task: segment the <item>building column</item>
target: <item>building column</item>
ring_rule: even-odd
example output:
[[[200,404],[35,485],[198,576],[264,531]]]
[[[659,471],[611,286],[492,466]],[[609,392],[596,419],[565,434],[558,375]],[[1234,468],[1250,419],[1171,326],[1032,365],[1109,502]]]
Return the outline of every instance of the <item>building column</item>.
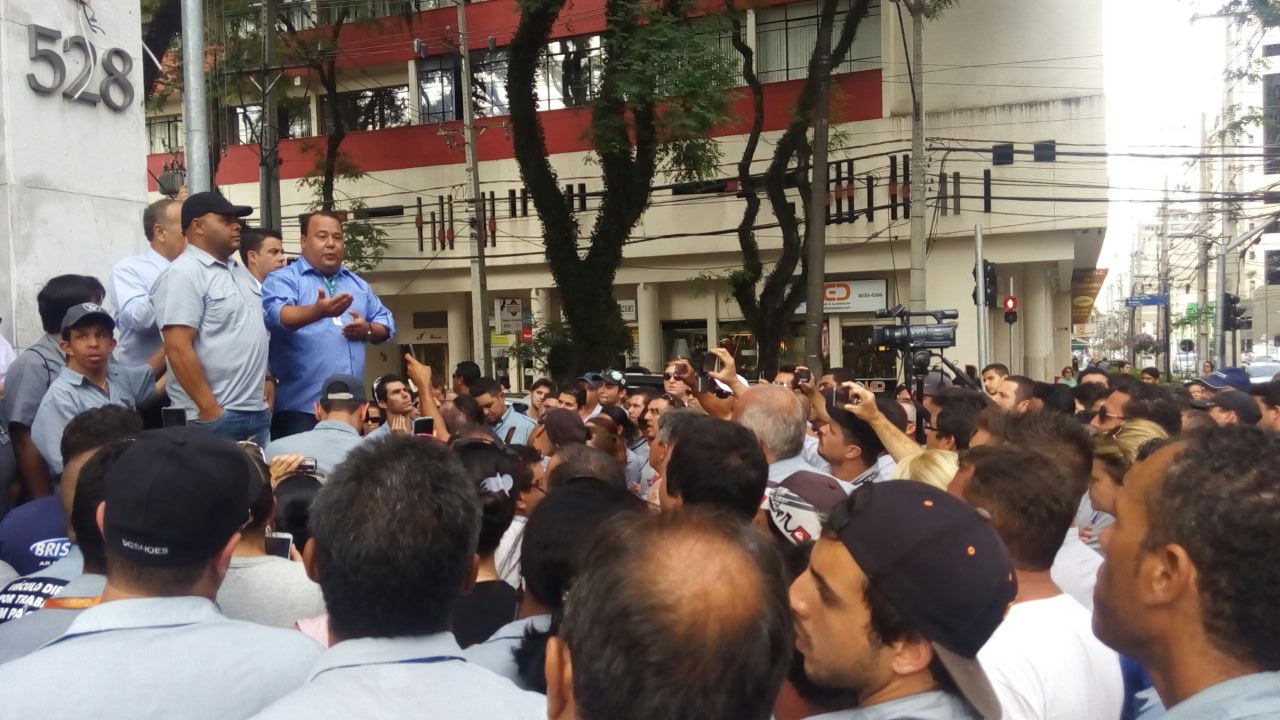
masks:
[[[719,323],[718,319],[719,303],[718,292],[714,283],[708,283],[709,286],[704,297],[707,327],[708,349],[718,347],[719,335]]]
[[[1052,376],[1052,372],[1049,368],[1049,355],[1052,337],[1051,300],[1048,284],[1047,271],[1042,264],[1033,264],[1028,266],[1024,275],[1026,284],[1024,306],[1025,327],[1023,329],[1024,351],[1024,374],[1035,380],[1049,380]]]
[[[1055,377],[1061,374],[1061,368],[1071,364],[1072,354],[1071,295],[1069,289],[1065,292],[1058,292],[1053,295],[1054,344],[1051,350],[1051,365],[1050,369]]]
[[[840,316],[835,314],[831,314],[827,316],[827,328],[829,335],[829,367],[843,367],[842,329]]]
[[[463,293],[452,293],[448,296],[447,315],[447,332],[449,348],[449,364],[454,366],[462,360],[473,359],[468,314],[468,308],[469,298]]]
[[[661,373],[662,362],[661,351],[661,329],[658,290],[656,283],[639,283],[636,288],[637,305],[638,345],[637,351],[639,364]]]

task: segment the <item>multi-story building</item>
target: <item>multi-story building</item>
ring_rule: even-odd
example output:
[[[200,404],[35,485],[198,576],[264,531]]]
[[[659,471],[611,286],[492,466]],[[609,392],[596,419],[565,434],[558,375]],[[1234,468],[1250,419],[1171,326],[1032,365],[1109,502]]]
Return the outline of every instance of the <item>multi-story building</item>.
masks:
[[[1028,3],[1015,0],[967,0],[926,25],[922,95],[926,110],[928,217],[927,304],[960,310],[958,346],[947,354],[959,363],[977,361],[976,311],[972,301],[975,227],[982,227],[987,257],[997,265],[1001,293],[1018,296],[1020,319],[1009,327],[992,308],[989,357],[1036,377],[1051,377],[1070,360],[1072,271],[1094,267],[1106,225],[1105,105],[1102,94],[1102,1]],[[327,98],[305,71],[291,71],[285,82],[290,108],[281,124],[282,202],[286,237],[298,236],[298,217],[315,198],[296,181],[313,169],[325,103],[343,102],[351,130],[341,148],[365,177],[339,185],[340,195],[363,198],[389,236],[387,257],[367,277],[397,317],[399,341],[442,369],[470,356],[467,205],[469,194],[460,117],[463,91],[453,5],[416,12],[408,25],[391,0],[341,0],[357,11],[340,36],[338,98]],[[851,366],[863,377],[896,376],[898,363],[869,346],[876,308],[908,301],[910,256],[904,169],[909,155],[913,90],[903,49],[912,18],[894,2],[877,2],[833,81],[832,220],[827,230],[828,331],[824,348],[831,366]],[[632,361],[649,367],[711,343],[731,344],[749,369],[756,345],[718,274],[740,264],[735,230],[744,208],[732,185],[683,186],[661,179],[617,274],[616,294],[636,342]],[[477,110],[479,174],[493,211],[487,278],[490,300],[515,300],[533,325],[558,316],[560,301],[543,256],[539,222],[524,195],[506,121],[506,47],[519,20],[516,0],[490,0],[465,6]],[[553,164],[575,191],[578,213],[594,214],[601,185],[596,166],[588,163],[590,103],[600,73],[604,2],[580,0],[565,7],[539,73],[542,116]],[[774,140],[789,120],[815,38],[817,3],[766,0],[747,10],[747,40],[756,50],[756,70],[765,85],[766,131],[757,167],[763,171]],[[246,128],[260,110],[250,101],[219,118],[228,141],[215,181],[233,201],[258,206],[259,152]],[[148,118],[151,172],[159,174],[182,142],[180,99],[172,96]],[[746,122],[732,122],[717,130],[728,179],[745,140]],[[804,356],[803,315],[797,315],[784,350],[790,360]],[[367,368],[371,375],[397,367],[397,352],[374,347]],[[758,232],[766,260],[777,256],[780,243],[776,229]],[[334,0],[297,0],[302,11],[319,4],[322,22],[340,4]],[[736,88],[734,101],[745,118],[750,100],[746,88]],[[758,223],[766,228],[773,222],[767,203]],[[519,335],[496,336],[495,351]]]

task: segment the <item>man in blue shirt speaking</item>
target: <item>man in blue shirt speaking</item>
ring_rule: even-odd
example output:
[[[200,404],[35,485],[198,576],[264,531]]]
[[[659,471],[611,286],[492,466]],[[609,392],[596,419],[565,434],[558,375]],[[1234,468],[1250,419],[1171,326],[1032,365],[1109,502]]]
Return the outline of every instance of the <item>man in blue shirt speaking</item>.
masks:
[[[321,210],[304,218],[300,258],[292,264],[268,275],[262,287],[266,323],[270,334],[269,366],[278,382],[271,431],[273,439],[311,430],[317,422],[314,411],[324,379],[336,373],[363,377],[367,343],[381,343],[390,340],[396,331],[392,315],[364,280],[342,266],[346,250],[342,222],[337,214]]]

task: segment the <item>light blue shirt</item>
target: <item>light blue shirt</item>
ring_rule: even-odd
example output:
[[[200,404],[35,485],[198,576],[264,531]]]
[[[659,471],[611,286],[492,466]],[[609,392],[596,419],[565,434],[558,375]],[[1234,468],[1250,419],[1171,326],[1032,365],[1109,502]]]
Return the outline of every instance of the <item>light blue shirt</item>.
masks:
[[[531,690],[520,681],[514,653],[521,644],[527,630],[532,629],[538,632],[547,632],[551,623],[551,615],[539,615],[514,621],[498,629],[488,640],[468,647],[463,653],[467,661],[491,671],[509,680],[523,689]]]
[[[342,334],[343,325],[353,320],[350,310],[358,312],[366,321],[383,325],[388,329],[388,341],[395,335],[395,325],[391,312],[382,304],[367,282],[345,268],[340,268],[333,278],[332,292],[323,275],[300,256],[297,261],[268,275],[262,287],[263,305],[270,334],[270,368],[279,382],[276,394],[276,409],[310,413],[318,400],[323,381],[333,374],[344,373],[363,379],[367,342],[347,340]],[[349,312],[338,318],[324,318],[296,330],[285,328],[279,314],[286,305],[300,307],[314,304],[321,289],[329,297],[347,292],[354,297]]]
[[[43,334],[38,341],[19,354],[7,370],[4,391],[4,415],[9,423],[16,423],[31,427],[45,392],[66,366],[66,358],[59,345],[59,338],[53,335]]]
[[[1264,672],[1238,677],[1207,688],[1167,710],[1163,720],[1280,720],[1280,672]]]
[[[531,434],[537,425],[536,421],[521,413],[517,412],[513,406],[508,404],[507,409],[498,423],[493,426],[493,430],[500,440],[509,445],[527,445]]]
[[[0,675],[0,718],[60,718],[91,717],[101,720],[148,718],[221,719],[248,717],[303,683],[308,668],[321,653],[321,646],[300,632],[226,619],[209,599],[193,597],[116,600],[87,609],[76,618],[64,634],[35,652],[6,665]]]
[[[899,720],[907,717],[913,720],[981,720],[980,716],[966,703],[958,697],[944,692],[935,690],[910,696],[863,708],[855,708],[812,716],[806,720]]]
[[[155,379],[149,366],[125,366],[109,362],[107,372],[107,387],[105,391],[83,375],[69,368],[64,368],[48,389],[41,402],[32,427],[32,439],[53,473],[60,474],[64,468],[61,452],[61,439],[67,424],[80,413],[112,404],[134,409],[155,395]]]
[[[261,720],[279,719],[447,717],[451,720],[545,720],[547,700],[541,695],[518,689],[508,680],[466,660],[451,632],[421,637],[389,638],[365,638],[343,641],[329,648],[314,664],[305,685],[257,715]]]
[[[151,296],[160,328],[179,326],[195,328],[196,335],[193,346],[215,400],[225,410],[255,412],[268,409],[263,393],[267,367],[268,335],[263,320],[261,291],[254,277],[235,259],[221,261],[192,244],[173,262],[156,283]],[[178,380],[169,362],[170,381],[167,387],[173,406],[184,409],[191,420],[197,417],[198,409]]]
[[[115,308],[118,342],[114,356],[117,361],[127,365],[144,364],[163,344],[160,329],[157,325],[150,294],[157,280],[170,263],[165,257],[149,246],[143,253],[120,260],[113,268],[107,290],[110,304]]]
[[[37,612],[28,612],[18,619],[0,625],[0,665],[31,653],[64,633],[84,609],[40,607]],[[97,597],[102,593],[105,583],[105,576],[98,574],[83,574],[69,581],[55,597],[66,598],[86,598]]]
[[[329,475],[346,457],[349,452],[362,444],[364,440],[348,422],[329,420],[318,422],[312,430],[288,436],[271,442],[265,450],[268,462],[280,455],[296,454],[315,459],[320,474]]]

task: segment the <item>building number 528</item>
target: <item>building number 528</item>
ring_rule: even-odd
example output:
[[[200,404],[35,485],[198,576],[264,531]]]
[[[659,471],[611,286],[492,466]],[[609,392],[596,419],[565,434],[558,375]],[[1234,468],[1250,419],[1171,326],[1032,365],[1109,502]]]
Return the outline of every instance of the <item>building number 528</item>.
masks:
[[[121,48],[111,48],[102,56],[101,67],[105,75],[97,85],[97,92],[90,91],[89,86],[93,81],[99,57],[97,48],[82,35],[71,36],[63,40],[62,32],[37,25],[28,25],[29,57],[35,63],[46,63],[52,72],[52,82],[45,84],[33,73],[26,74],[27,83],[35,93],[50,95],[62,89],[67,77],[67,66],[62,56],[77,51],[83,58],[82,70],[61,93],[70,101],[96,105],[101,102],[114,111],[122,112],[132,105],[136,94],[128,75],[133,69],[133,58]],[[43,43],[56,43],[62,39],[61,51],[39,46]]]

